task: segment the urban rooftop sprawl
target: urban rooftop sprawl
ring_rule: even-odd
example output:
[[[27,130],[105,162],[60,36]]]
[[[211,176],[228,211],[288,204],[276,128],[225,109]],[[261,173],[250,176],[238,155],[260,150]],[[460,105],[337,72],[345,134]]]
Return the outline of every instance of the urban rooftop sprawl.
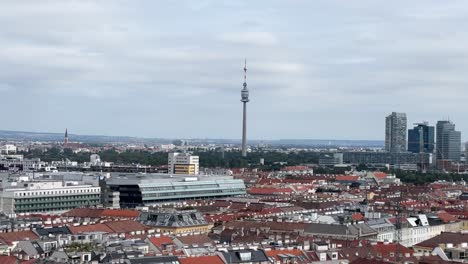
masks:
[[[408,130],[406,114],[393,112],[385,118],[385,140],[380,147],[374,143],[342,144],[333,143],[314,145],[292,143],[282,144],[237,142],[217,143],[186,140],[159,143],[137,142],[88,143],[76,141],[67,129],[62,141],[47,141],[4,139],[0,145],[0,263],[131,263],[377,263],[452,263],[463,262],[468,251],[468,187],[466,183],[468,166],[461,142],[461,134],[450,120],[441,120],[435,126],[421,121]]]

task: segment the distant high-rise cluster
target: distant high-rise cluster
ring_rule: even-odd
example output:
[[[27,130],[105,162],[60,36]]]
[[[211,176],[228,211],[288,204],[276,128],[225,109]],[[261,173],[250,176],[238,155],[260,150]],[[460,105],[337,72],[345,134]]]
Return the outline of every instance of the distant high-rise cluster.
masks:
[[[407,118],[405,113],[398,113],[394,112],[386,117],[386,121],[385,144],[385,150],[390,152],[397,153],[404,152],[406,151],[407,143],[406,135],[407,131]]]
[[[386,117],[385,142],[385,150],[392,153],[400,153],[405,152],[435,154],[438,161],[452,161],[459,162],[461,155],[461,132],[455,130],[455,124],[447,120],[437,122],[436,128],[430,126],[428,122],[418,123],[411,129],[407,130],[407,118],[405,113],[398,113],[394,112]]]

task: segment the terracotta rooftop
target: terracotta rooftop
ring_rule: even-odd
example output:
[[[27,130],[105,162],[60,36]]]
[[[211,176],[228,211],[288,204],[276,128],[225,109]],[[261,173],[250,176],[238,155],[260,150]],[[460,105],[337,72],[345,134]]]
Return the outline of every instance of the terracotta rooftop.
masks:
[[[24,264],[31,264],[39,262],[39,260],[35,259],[30,260],[26,261],[21,261],[17,262],[17,258],[14,256],[6,256],[0,255],[0,263],[3,264],[19,264],[17,263]]]
[[[388,174],[383,172],[374,172],[373,174],[375,178],[382,179],[386,178]]]
[[[139,216],[139,211],[135,210],[119,209],[105,209],[102,213],[102,217],[109,217],[128,218],[135,218]]]
[[[287,166],[282,168],[281,167],[281,171],[305,171],[310,169],[306,166]]]
[[[359,213],[356,213],[351,216],[351,217],[353,221],[360,221],[364,220],[364,216],[363,215]]]
[[[160,245],[167,244],[172,244],[173,242],[171,238],[167,236],[163,236],[159,237],[150,237],[148,238],[151,243],[158,248],[162,246]]]
[[[387,264],[392,262],[388,262],[374,259],[372,259],[359,258],[349,263],[350,264]]]
[[[206,235],[193,235],[189,236],[182,236],[175,238],[178,240],[183,244],[186,245],[191,245],[195,244],[199,245],[206,244],[212,244],[213,242],[213,240]]]
[[[224,264],[224,263],[219,256],[202,256],[200,257],[193,257],[183,258],[179,258],[179,262],[182,264]]]
[[[103,209],[82,208],[81,208],[75,208],[61,215],[68,217],[74,217],[87,218],[85,217],[92,218],[100,218],[102,214],[103,210]]]
[[[421,247],[430,248],[432,249],[439,246],[441,244],[443,244],[452,243],[454,246],[463,243],[467,243],[468,241],[468,234],[458,233],[446,232],[442,232],[441,234],[437,236],[422,242],[413,246],[417,247]]]
[[[85,208],[75,208],[63,214],[63,216],[69,217],[92,218],[110,218],[108,217],[117,218],[134,218],[138,217],[139,213],[137,210],[119,209],[105,209]]]
[[[72,234],[86,233],[91,232],[99,232],[114,233],[112,229],[110,229],[107,225],[103,224],[94,224],[90,225],[72,226],[68,226]]]
[[[295,249],[288,250],[286,249],[284,250],[266,250],[265,252],[269,257],[273,257],[278,261],[282,260],[279,258],[278,257],[279,254],[288,254],[296,256],[300,256],[303,255],[301,250]]]
[[[335,180],[338,181],[357,181],[359,180],[359,176],[343,175],[339,175],[341,176],[336,176]]]
[[[247,193],[248,192],[249,194],[258,195],[268,195],[283,194],[292,193],[293,191],[292,189],[288,188],[272,188],[274,187],[266,188],[260,188],[255,187],[248,189]]]
[[[439,211],[438,216],[444,223],[457,222],[461,221],[449,213],[445,212],[440,212]]]
[[[9,243],[26,240],[37,240],[40,238],[32,231],[28,231],[20,231],[12,232],[0,233],[0,239],[8,243]]]
[[[393,244],[387,244],[379,242],[375,245],[371,245],[375,251],[379,253],[383,256],[389,256],[393,251],[393,253],[397,252],[397,248],[398,248],[400,253],[403,254],[410,253],[408,254],[412,254],[415,252],[401,245],[392,243]]]
[[[148,229],[148,227],[136,221],[130,220],[125,220],[121,221],[110,221],[105,223],[108,227],[116,233],[126,233],[139,231],[143,231]]]

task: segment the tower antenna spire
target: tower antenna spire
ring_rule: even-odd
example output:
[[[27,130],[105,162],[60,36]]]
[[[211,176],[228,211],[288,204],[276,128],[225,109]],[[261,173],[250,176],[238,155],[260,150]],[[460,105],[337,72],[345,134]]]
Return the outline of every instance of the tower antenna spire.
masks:
[[[247,85],[246,80],[247,67],[246,64],[246,59],[245,59],[244,74],[244,87],[245,89]]]

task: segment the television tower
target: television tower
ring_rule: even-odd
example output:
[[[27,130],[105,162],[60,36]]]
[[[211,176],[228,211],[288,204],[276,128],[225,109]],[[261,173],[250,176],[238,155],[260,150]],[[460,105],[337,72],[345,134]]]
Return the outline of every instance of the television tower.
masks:
[[[246,77],[247,68],[246,65],[246,61],[245,59],[244,74],[244,79],[243,88],[241,91],[241,101],[243,104],[243,120],[242,141],[242,156],[245,157],[247,156],[246,136],[247,132],[247,102],[249,102],[249,92],[247,88]]]

